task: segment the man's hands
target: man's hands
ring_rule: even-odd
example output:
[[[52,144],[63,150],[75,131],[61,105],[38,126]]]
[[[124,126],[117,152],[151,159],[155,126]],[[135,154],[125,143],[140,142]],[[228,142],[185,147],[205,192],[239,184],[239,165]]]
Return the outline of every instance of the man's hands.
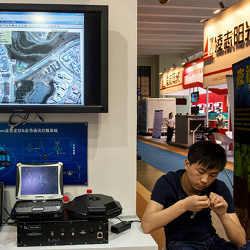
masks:
[[[202,196],[196,195],[188,196],[188,197],[184,199],[184,207],[187,211],[191,211],[196,212],[200,211],[205,208],[209,208],[208,207],[212,210],[219,216],[220,216],[224,215],[227,211],[228,204],[227,203],[222,196],[219,195],[215,193],[211,192],[209,196]]]
[[[223,197],[215,193],[211,192],[209,196],[210,202],[210,209],[215,212],[218,216],[222,216],[222,215],[226,214],[228,206],[227,202],[225,201]]]
[[[188,197],[184,199],[184,208],[189,211],[197,212],[205,208],[208,208],[210,204],[210,201],[208,197],[207,196],[191,195],[193,196],[188,196]]]

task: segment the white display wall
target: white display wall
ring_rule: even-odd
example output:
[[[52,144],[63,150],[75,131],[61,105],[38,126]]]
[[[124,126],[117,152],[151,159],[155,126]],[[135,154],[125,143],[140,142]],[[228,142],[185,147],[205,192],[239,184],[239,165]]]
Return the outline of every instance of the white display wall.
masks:
[[[124,215],[131,215],[135,214],[136,208],[136,97],[137,35],[136,31],[137,19],[137,3],[133,0],[92,0],[72,1],[54,0],[53,4],[80,4],[109,5],[109,82],[109,112],[105,114],[42,114],[46,122],[88,122],[88,186],[65,186],[65,192],[70,192],[74,196],[83,195],[89,187],[95,193],[99,193],[110,195],[115,199],[121,202]],[[13,206],[15,199],[15,188],[7,185],[6,190],[7,208],[9,209]],[[41,4],[52,3],[50,0],[28,1],[12,1],[1,1],[7,3],[32,3]],[[10,114],[0,114],[0,122],[7,122]]]

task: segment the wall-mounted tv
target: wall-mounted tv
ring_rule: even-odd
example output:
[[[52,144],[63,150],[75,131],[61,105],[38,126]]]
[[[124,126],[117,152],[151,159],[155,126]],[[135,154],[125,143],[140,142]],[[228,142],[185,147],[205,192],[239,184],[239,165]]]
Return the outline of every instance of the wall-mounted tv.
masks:
[[[86,112],[91,113],[108,112],[108,6],[90,5],[67,5],[33,4],[0,4],[0,112],[38,112],[49,113]]]
[[[191,95],[191,102],[194,103],[198,102],[199,100],[199,91],[195,91],[197,92],[192,92]]]

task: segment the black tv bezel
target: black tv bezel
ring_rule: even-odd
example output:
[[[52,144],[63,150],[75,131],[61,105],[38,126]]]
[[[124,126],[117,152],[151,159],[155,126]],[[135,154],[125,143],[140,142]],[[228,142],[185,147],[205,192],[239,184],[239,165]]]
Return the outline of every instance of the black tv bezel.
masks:
[[[77,13],[98,12],[101,14],[100,17],[100,91],[100,105],[89,105],[77,106],[68,104],[66,105],[60,105],[52,106],[43,104],[39,105],[27,105],[23,106],[19,105],[8,105],[0,104],[0,113],[107,113],[108,111],[108,6],[104,5],[91,5],[51,4],[34,4],[4,3],[0,3],[0,11],[18,11],[22,12],[29,11],[40,12],[44,11],[49,12],[62,12]]]

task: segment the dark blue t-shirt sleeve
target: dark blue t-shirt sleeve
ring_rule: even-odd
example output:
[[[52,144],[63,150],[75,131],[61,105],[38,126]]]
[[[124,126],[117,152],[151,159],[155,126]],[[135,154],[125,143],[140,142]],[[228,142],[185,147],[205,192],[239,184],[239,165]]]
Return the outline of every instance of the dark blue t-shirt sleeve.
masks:
[[[167,202],[170,194],[169,193],[171,189],[166,177],[166,175],[162,175],[157,181],[152,191],[151,198],[151,200],[155,201],[159,203],[165,207],[167,207]]]

